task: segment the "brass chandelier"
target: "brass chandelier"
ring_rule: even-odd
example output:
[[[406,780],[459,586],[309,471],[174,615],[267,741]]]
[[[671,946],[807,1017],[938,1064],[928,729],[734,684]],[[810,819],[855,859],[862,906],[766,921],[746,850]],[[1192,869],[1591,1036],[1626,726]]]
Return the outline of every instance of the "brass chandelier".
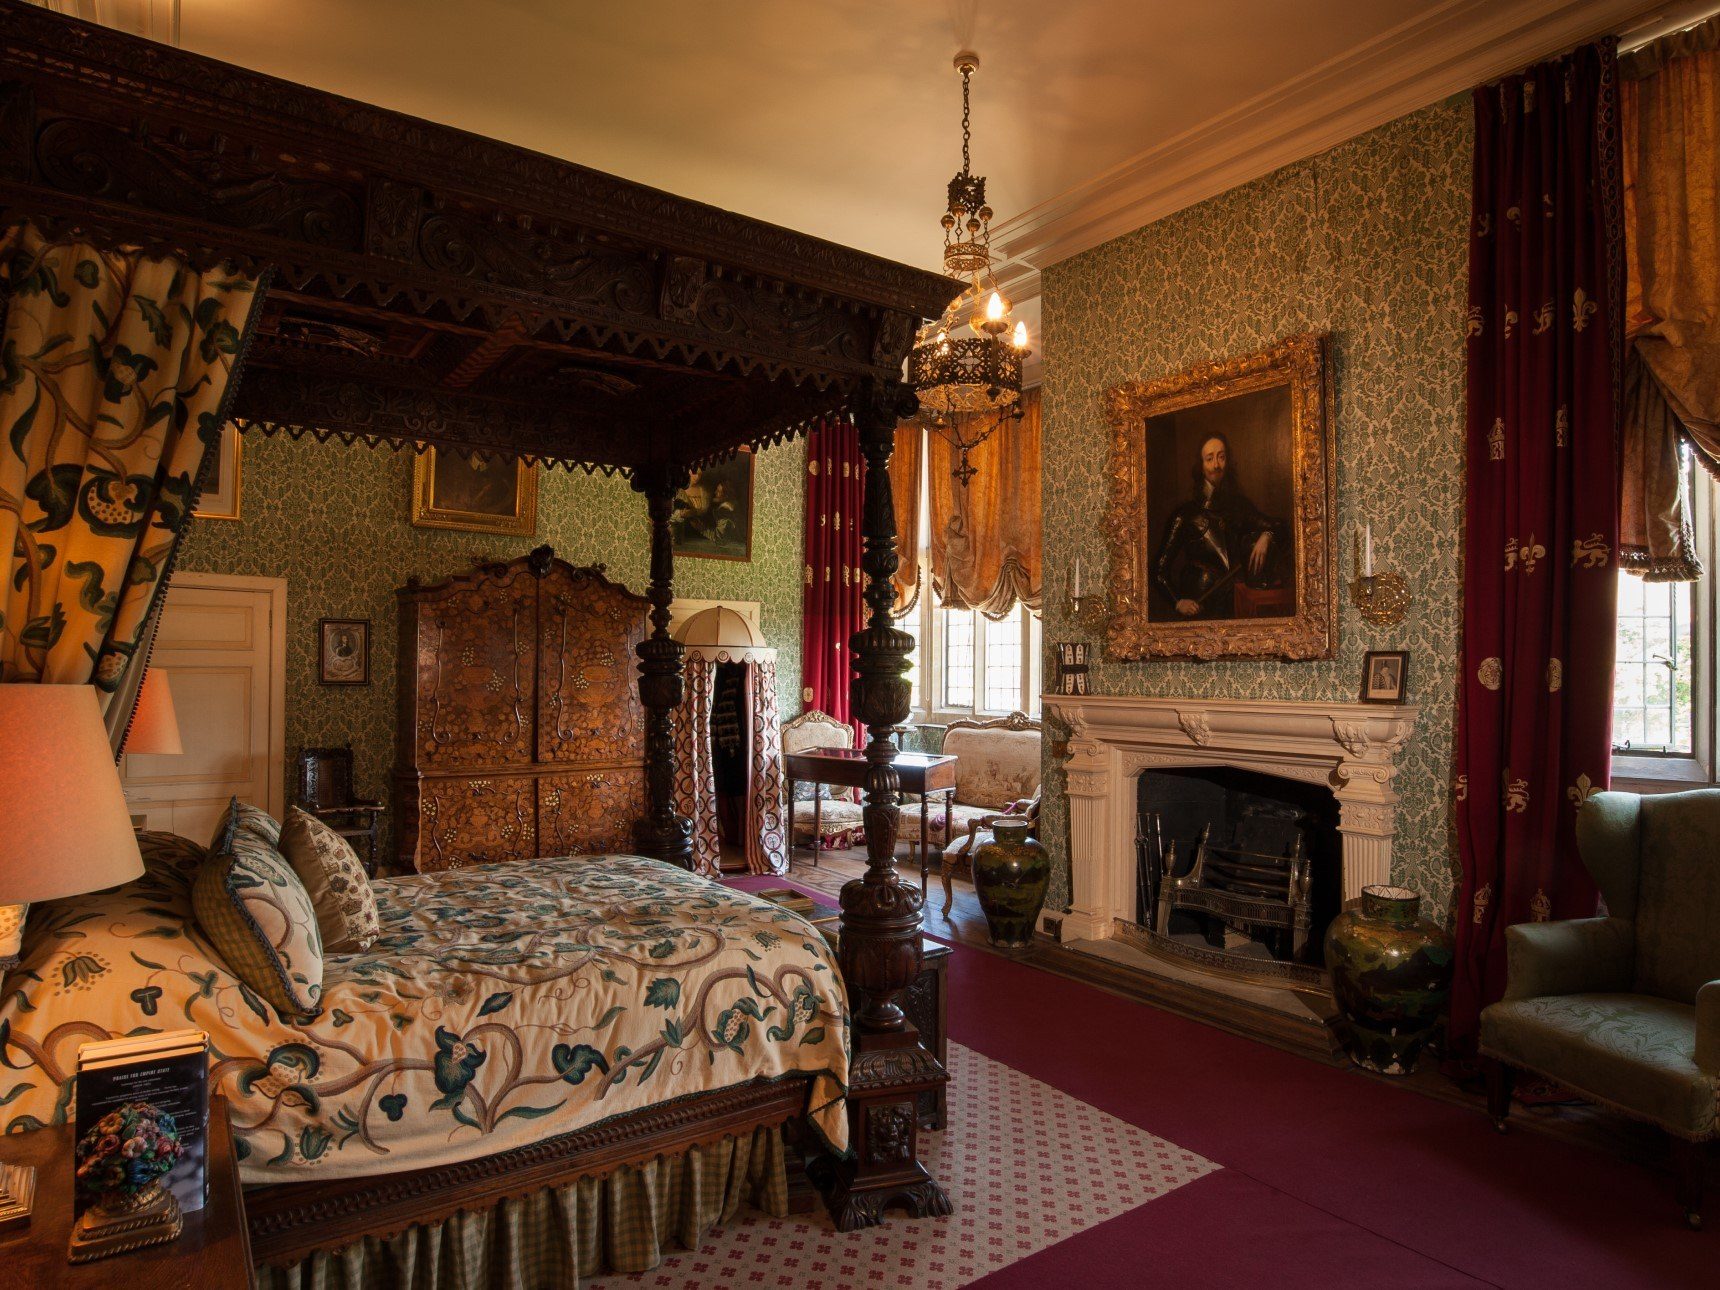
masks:
[[[953,416],[993,413],[1018,415],[1024,360],[1028,356],[1026,323],[1011,323],[1011,303],[996,286],[989,240],[989,222],[994,214],[985,199],[985,177],[971,174],[970,81],[979,64],[977,54],[964,50],[953,62],[962,79],[962,170],[949,182],[947,208],[942,217],[944,273],[968,284],[938,320],[921,327],[908,360],[908,376],[923,409],[933,415],[932,428],[947,437],[960,451],[960,463],[953,473],[965,485],[975,472],[967,461],[968,453],[991,435],[996,423],[981,430],[951,422]]]

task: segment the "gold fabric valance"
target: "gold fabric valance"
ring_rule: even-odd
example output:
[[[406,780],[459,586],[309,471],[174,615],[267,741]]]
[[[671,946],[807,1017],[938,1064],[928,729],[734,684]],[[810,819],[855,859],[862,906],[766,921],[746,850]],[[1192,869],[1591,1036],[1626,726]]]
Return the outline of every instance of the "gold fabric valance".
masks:
[[[1706,469],[1720,473],[1720,51],[1720,20],[1714,19],[1658,41],[1621,60],[1621,110],[1627,244],[1626,382],[1622,425],[1621,567],[1654,581],[1692,581],[1703,572],[1694,550],[1688,498],[1682,484],[1681,444],[1688,444]]]
[[[992,619],[1006,617],[1018,601],[1034,612],[1040,608],[1042,589],[1041,434],[1041,394],[1037,388],[1023,392],[1021,419],[1005,415],[988,438],[969,453],[969,463],[977,472],[964,487],[951,473],[959,463],[959,453],[945,436],[934,431],[927,436],[930,503],[930,562],[932,589],[945,607],[976,608]]]

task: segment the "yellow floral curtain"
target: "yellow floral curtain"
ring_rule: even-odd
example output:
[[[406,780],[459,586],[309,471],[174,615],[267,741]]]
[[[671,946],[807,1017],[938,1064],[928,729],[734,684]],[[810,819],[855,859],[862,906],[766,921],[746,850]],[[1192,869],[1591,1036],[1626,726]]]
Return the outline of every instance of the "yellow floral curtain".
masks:
[[[1018,602],[1038,612],[1042,591],[1041,440],[1040,392],[1036,387],[1022,393],[1022,417],[981,418],[997,427],[968,457],[976,472],[965,485],[952,474],[960,463],[960,453],[945,434],[934,431],[927,436],[930,503],[930,569],[932,588],[942,605],[959,609],[976,608],[993,619],[1005,617]]]
[[[1695,580],[1703,573],[1694,549],[1688,496],[1682,485],[1681,446],[1687,444],[1710,471],[1720,472],[1720,51],[1720,20],[1711,20],[1658,41],[1621,59],[1621,123],[1627,243],[1627,342],[1621,485],[1621,566],[1652,580]]]
[[[260,292],[257,278],[223,270],[200,273],[180,262],[131,249],[103,250],[81,240],[48,240],[29,223],[0,230],[0,544],[6,577],[0,588],[0,682],[94,683],[106,706],[120,690],[188,519],[207,454],[218,440],[225,404]]]
[[[893,579],[895,594],[894,613],[898,618],[910,613],[917,603],[920,591],[919,564],[921,469],[923,430],[917,421],[903,423],[897,429],[890,471],[891,484],[897,531],[898,567]]]

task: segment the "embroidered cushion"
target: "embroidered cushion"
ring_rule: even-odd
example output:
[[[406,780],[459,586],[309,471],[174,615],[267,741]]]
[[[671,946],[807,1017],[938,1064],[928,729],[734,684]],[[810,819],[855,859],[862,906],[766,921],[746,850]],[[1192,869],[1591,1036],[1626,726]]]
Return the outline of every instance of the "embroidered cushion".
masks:
[[[351,845],[324,822],[295,806],[289,808],[281,833],[280,851],[303,884],[313,906],[325,953],[347,953],[367,950],[380,932],[377,903],[364,869]]]
[[[279,847],[282,825],[262,809],[240,801],[237,797],[233,797],[219,820],[208,847],[210,853],[221,850],[230,826],[237,820],[239,827],[274,847]]]
[[[222,844],[214,849],[193,883],[193,905],[199,926],[236,976],[274,1006],[282,1018],[290,1021],[319,1014],[324,955],[315,910],[304,885],[282,855],[272,846],[243,827],[236,815]]]

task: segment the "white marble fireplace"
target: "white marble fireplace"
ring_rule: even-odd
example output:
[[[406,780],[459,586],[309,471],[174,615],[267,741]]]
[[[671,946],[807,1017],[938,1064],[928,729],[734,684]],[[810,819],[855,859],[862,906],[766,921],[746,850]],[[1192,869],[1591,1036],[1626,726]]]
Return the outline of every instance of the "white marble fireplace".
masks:
[[[1045,695],[1042,706],[1070,726],[1067,790],[1070,817],[1071,909],[1060,917],[1063,941],[1109,938],[1118,919],[1134,920],[1136,905],[1135,851],[1137,778],[1143,771],[1165,767],[1235,767],[1330,787],[1339,805],[1344,901],[1358,898],[1364,885],[1389,882],[1398,797],[1392,786],[1398,756],[1408,742],[1419,712],[1418,706],[1360,703],[1142,697],[1080,697]]]

